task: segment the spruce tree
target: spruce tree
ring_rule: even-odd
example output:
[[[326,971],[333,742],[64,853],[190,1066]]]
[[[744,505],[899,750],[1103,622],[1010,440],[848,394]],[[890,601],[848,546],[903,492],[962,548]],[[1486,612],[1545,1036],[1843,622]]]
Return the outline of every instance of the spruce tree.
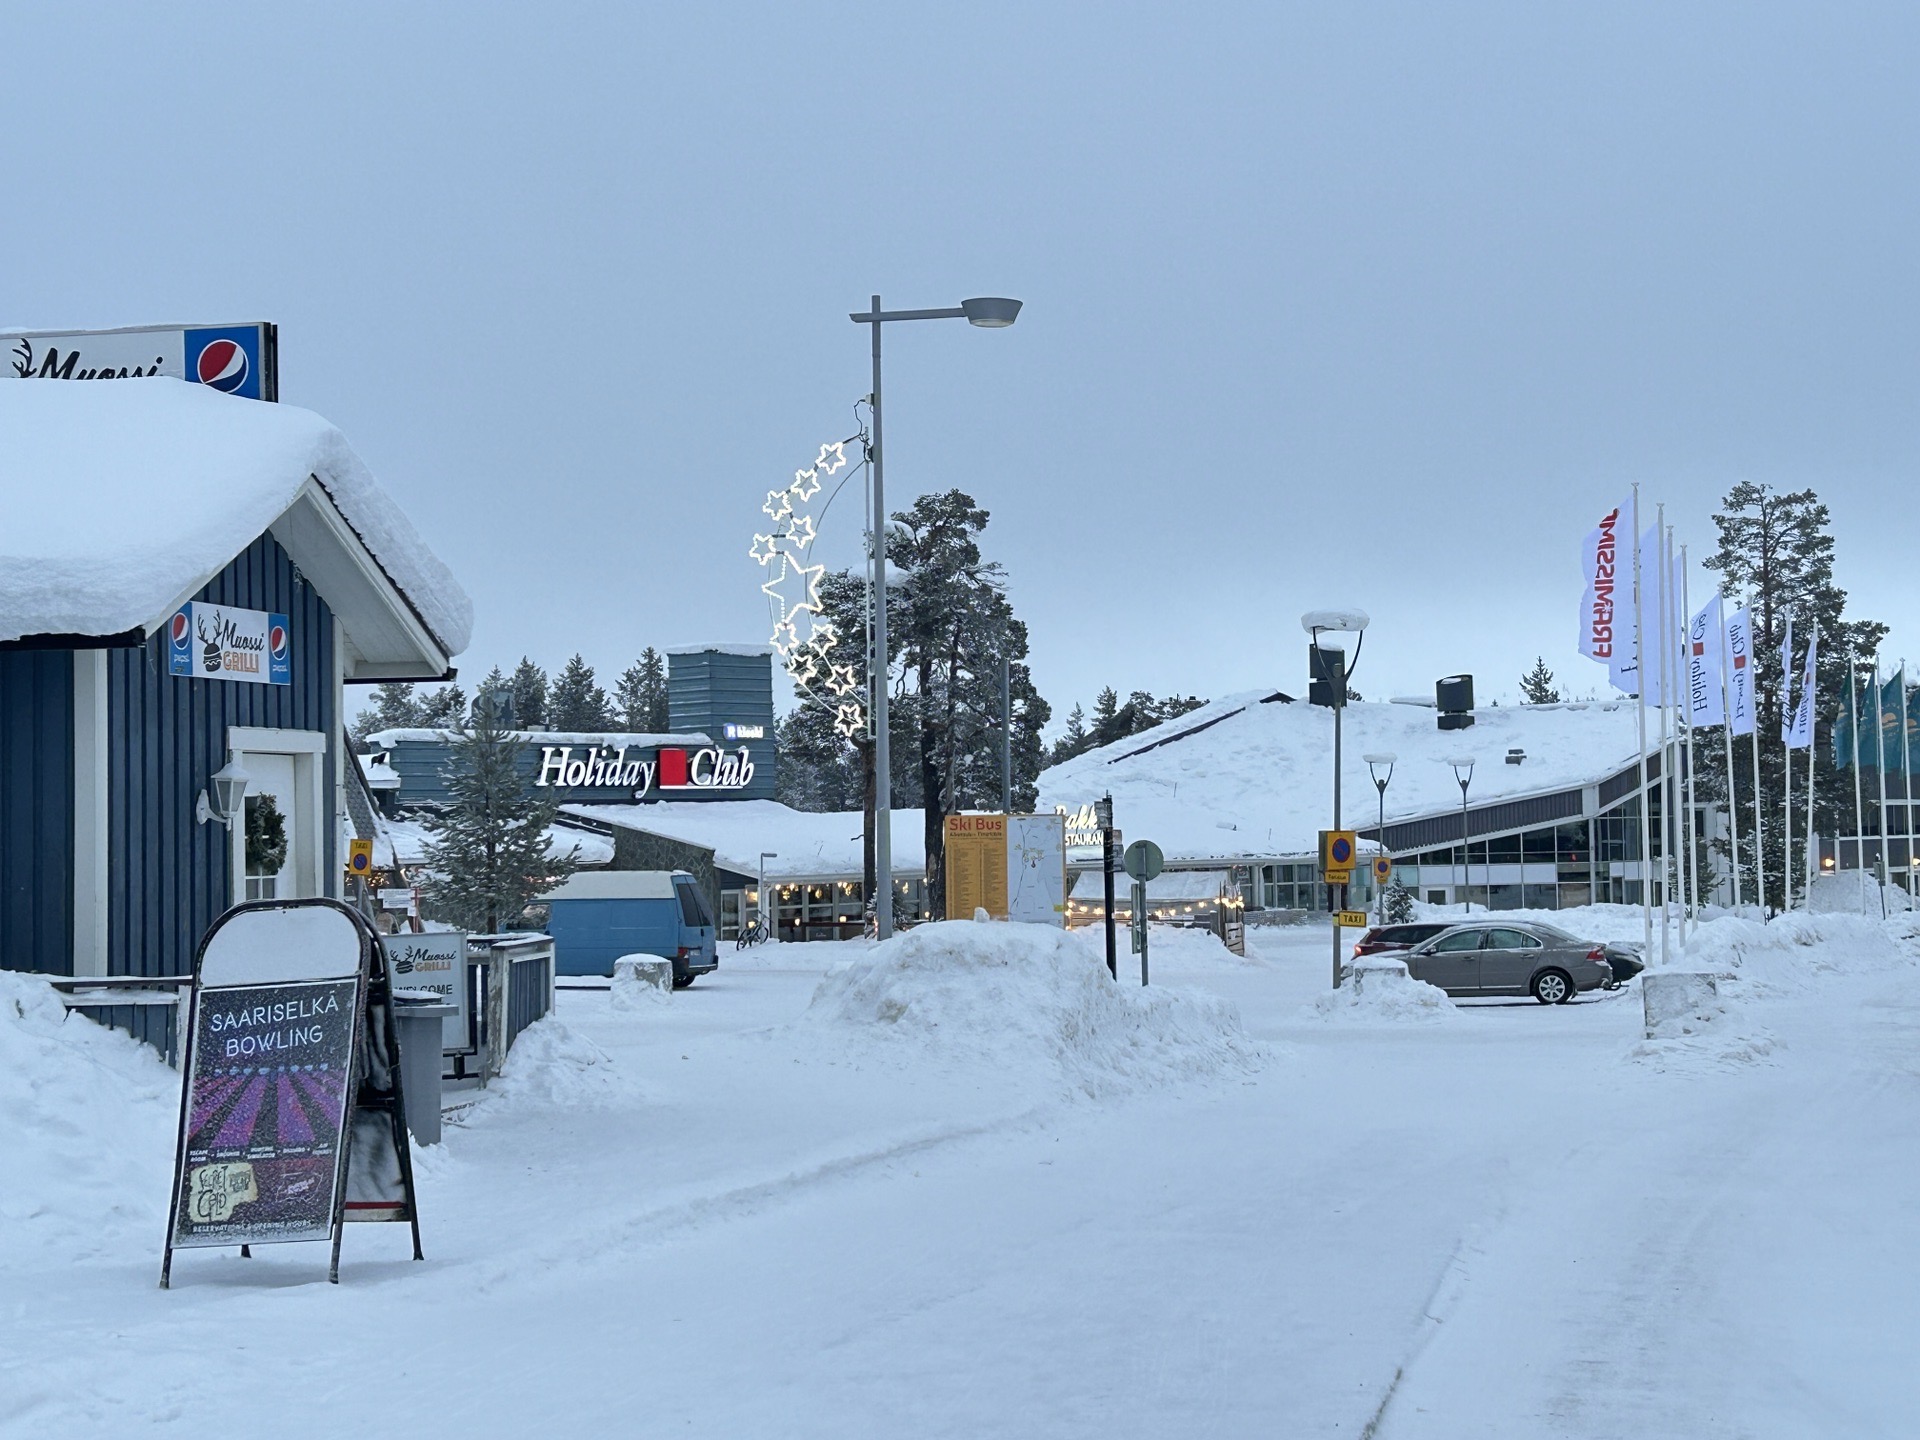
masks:
[[[1069,715],[1062,735],[1055,743],[1049,756],[1050,764],[1059,764],[1078,755],[1088,747],[1088,733],[1082,707],[1076,703]]]
[[[384,682],[376,687],[372,703],[360,712],[351,728],[351,736],[357,747],[368,746],[372,735],[388,730],[418,727],[428,723],[423,717],[421,704],[415,696],[415,686],[408,681]]]
[[[596,682],[593,670],[577,652],[553,683],[546,705],[549,727],[564,732],[603,732],[613,729],[614,723],[611,706],[605,693]]]
[[[447,728],[459,724],[467,714],[468,705],[463,689],[457,684],[446,684],[428,692],[419,700],[418,725],[429,728]]]
[[[431,916],[472,932],[493,933],[522,924],[528,905],[575,870],[577,850],[557,859],[549,855],[548,830],[558,807],[535,791],[517,767],[519,741],[483,708],[470,725],[458,727],[444,774],[450,802],[445,809],[430,813],[425,823],[429,836],[423,862],[428,877],[421,890]]]
[[[509,680],[513,701],[514,724],[522,729],[547,725],[548,679],[543,669],[529,658],[524,656]]]
[[[1719,546],[1705,566],[1720,573],[1729,609],[1750,600],[1756,723],[1761,772],[1767,902],[1776,907],[1783,893],[1782,874],[1789,865],[1797,893],[1804,867],[1806,751],[1795,753],[1794,846],[1792,857],[1784,854],[1781,804],[1785,781],[1785,750],[1780,738],[1781,650],[1788,618],[1793,620],[1796,676],[1814,625],[1821,635],[1814,710],[1814,745],[1821,758],[1816,766],[1815,829],[1824,836],[1853,831],[1852,776],[1832,763],[1832,721],[1846,698],[1849,653],[1864,661],[1875,655],[1888,627],[1877,622],[1845,620],[1846,592],[1834,583],[1835,540],[1830,532],[1830,514],[1812,489],[1782,494],[1763,484],[1742,481],[1728,493],[1715,517]],[[1752,901],[1753,766],[1748,740],[1736,740],[1732,792],[1738,808],[1744,899]],[[1728,793],[1724,745],[1694,741],[1700,796],[1724,804]]]
[[[1543,656],[1537,656],[1535,666],[1519,679],[1523,703],[1532,704],[1551,704],[1560,702],[1562,697],[1554,682],[1554,676],[1545,664]]]
[[[668,727],[667,680],[663,659],[653,647],[647,647],[637,662],[622,673],[613,695],[613,709],[616,721],[630,731],[640,733],[665,733]]]
[[[1112,687],[1105,687],[1097,694],[1090,730],[1093,748],[1106,745],[1124,737],[1127,732],[1121,728],[1118,719],[1119,704],[1117,695]]]

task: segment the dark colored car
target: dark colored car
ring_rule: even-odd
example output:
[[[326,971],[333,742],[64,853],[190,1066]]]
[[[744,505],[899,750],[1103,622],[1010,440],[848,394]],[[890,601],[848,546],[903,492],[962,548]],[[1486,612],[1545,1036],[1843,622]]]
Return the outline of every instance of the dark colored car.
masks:
[[[1386,951],[1407,950],[1451,928],[1456,922],[1417,922],[1370,927],[1353,947],[1353,956],[1357,958]]]
[[[1616,982],[1603,945],[1579,939],[1540,922],[1492,921],[1448,927],[1441,935],[1419,944],[1405,954],[1411,977],[1442,988],[1452,997],[1531,995],[1543,1004],[1564,1004],[1579,992],[1612,987]]]

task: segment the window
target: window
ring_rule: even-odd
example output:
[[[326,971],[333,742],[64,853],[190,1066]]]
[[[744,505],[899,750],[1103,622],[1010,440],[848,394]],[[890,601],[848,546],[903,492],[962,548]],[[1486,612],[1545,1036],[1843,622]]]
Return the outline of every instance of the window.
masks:
[[[679,902],[683,923],[690,927],[704,927],[711,924],[697,891],[692,885],[676,884],[675,889]]]
[[[1541,942],[1537,939],[1520,931],[1504,928],[1497,928],[1487,932],[1488,936],[1486,948],[1498,950],[1516,950],[1540,948]]]
[[[1444,936],[1432,946],[1433,953],[1457,953],[1480,949],[1484,932],[1477,930],[1468,930]]]

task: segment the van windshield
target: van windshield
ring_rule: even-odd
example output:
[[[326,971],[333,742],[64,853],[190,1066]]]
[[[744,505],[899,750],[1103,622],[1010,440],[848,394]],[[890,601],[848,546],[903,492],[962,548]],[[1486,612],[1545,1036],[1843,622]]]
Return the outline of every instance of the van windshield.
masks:
[[[691,885],[676,883],[675,889],[679,902],[683,923],[690,927],[705,927],[711,924],[697,890]]]

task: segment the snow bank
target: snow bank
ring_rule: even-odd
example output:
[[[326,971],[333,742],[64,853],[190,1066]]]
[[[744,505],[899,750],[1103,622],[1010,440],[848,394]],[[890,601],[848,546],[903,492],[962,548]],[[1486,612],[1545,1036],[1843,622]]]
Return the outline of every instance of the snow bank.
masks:
[[[616,1012],[654,1012],[671,1003],[672,994],[672,962],[664,957],[637,953],[616,958],[609,988],[609,1009]]]
[[[1357,958],[1351,965],[1347,979],[1339,989],[1320,993],[1307,1013],[1329,1022],[1344,1024],[1400,1026],[1442,1023],[1458,1019],[1458,1012],[1444,990],[1412,978],[1404,961],[1386,956]]]
[[[1179,988],[1114,984],[1096,950],[1074,935],[1049,926],[961,921],[922,925],[873,947],[824,976],[800,1025],[838,1038],[859,1037],[900,1051],[990,1067],[996,1073],[1091,1095],[1154,1087],[1255,1066],[1265,1052],[1243,1034],[1237,1008],[1223,999]]]
[[[148,1047],[66,1010],[50,987],[39,977],[0,971],[0,1154],[6,1155],[6,1183],[0,1186],[0,1266],[80,1261],[101,1253],[124,1253],[129,1232],[150,1245],[156,1264],[163,1233],[178,1115],[179,1077]]]
[[[514,1042],[500,1074],[487,1092],[484,1108],[491,1112],[529,1105],[544,1108],[572,1108],[613,1104],[633,1098],[635,1091],[631,1078],[621,1073],[605,1050],[588,1038],[570,1029],[550,1014],[524,1029]]]
[[[1856,870],[1837,873],[1824,873],[1815,877],[1808,892],[1807,907],[1817,913],[1844,913],[1874,919],[1906,912],[1915,908],[1913,899],[1898,885],[1880,883],[1871,873]]]
[[[1150,927],[1149,954],[1150,975],[1159,974],[1163,966],[1170,972],[1187,969],[1241,968],[1262,963],[1257,959],[1235,955],[1215,933],[1203,928],[1152,923]],[[1102,925],[1072,927],[1067,933],[1092,951],[1103,969],[1105,964],[1105,933]],[[1118,956],[1121,978],[1126,978],[1130,964],[1134,980],[1138,980],[1138,956],[1131,952],[1126,923],[1117,925]]]

